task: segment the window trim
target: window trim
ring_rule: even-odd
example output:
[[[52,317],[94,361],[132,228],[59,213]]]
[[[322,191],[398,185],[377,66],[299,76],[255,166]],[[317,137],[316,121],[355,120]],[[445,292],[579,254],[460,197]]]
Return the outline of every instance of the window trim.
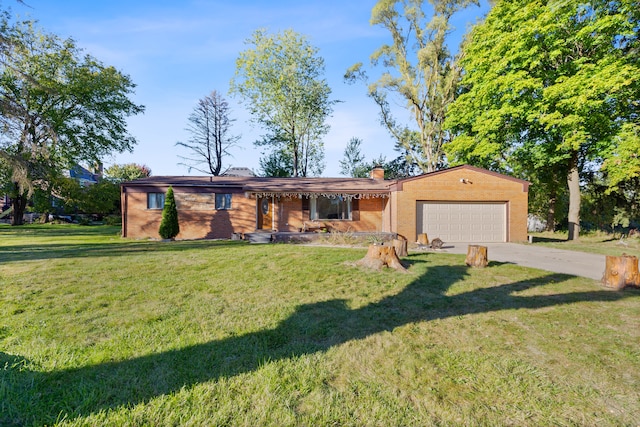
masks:
[[[233,198],[232,193],[215,193],[215,209],[218,210],[232,210],[233,206],[232,202]],[[222,200],[222,203],[219,203],[219,200]]]
[[[150,210],[162,210],[166,201],[166,196],[165,192],[147,192],[147,209]],[[155,201],[154,205],[156,206],[150,206],[152,205],[151,201],[152,197],[156,200]],[[158,202],[158,197],[161,196],[162,201],[159,205]]]
[[[315,197],[311,197],[309,200],[309,214],[311,220],[332,221],[353,221],[353,203],[352,199],[341,196],[330,197],[324,196],[319,196]],[[340,199],[342,203],[346,203],[347,214],[347,218],[324,218],[320,217],[318,210],[318,201],[320,198],[329,200]]]

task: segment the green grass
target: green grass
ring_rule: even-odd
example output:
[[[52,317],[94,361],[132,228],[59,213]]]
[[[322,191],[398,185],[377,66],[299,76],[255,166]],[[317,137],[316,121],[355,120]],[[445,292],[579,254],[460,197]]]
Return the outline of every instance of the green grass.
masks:
[[[250,245],[243,242],[205,241],[159,242],[122,240],[116,228],[65,226],[0,228],[0,425],[59,426],[294,425],[532,425],[636,425],[640,415],[640,290],[606,291],[596,281],[492,262],[485,270],[464,267],[464,256],[439,253],[412,254],[405,259],[410,273],[364,271],[349,264],[363,257],[367,249],[330,248],[293,245]]]
[[[535,245],[546,246],[555,248],[607,255],[618,256],[625,254],[640,257],[640,238],[636,237],[626,238],[621,241],[619,236],[615,237],[611,234],[600,232],[582,233],[577,241],[568,241],[566,232],[544,232],[540,233],[533,233]]]

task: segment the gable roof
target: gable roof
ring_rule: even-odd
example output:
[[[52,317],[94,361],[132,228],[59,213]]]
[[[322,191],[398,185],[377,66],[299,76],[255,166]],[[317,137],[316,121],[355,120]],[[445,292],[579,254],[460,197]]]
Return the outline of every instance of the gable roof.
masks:
[[[460,170],[468,170],[480,173],[515,182],[523,185],[523,191],[527,193],[530,182],[525,180],[513,177],[486,169],[465,164],[436,171],[426,173],[411,177],[400,179],[395,182],[395,189],[401,191],[404,183],[419,179],[448,173]]]

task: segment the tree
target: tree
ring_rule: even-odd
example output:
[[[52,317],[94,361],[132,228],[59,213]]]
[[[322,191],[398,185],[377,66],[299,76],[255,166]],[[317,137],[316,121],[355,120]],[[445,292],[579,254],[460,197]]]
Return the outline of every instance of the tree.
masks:
[[[179,163],[188,167],[190,172],[192,168],[200,172],[217,176],[221,173],[223,157],[229,154],[229,149],[238,143],[239,137],[230,135],[231,124],[236,120],[230,118],[230,108],[228,103],[220,93],[215,90],[200,100],[188,119],[189,124],[186,129],[191,135],[188,142],[177,142],[176,145],[189,149],[191,153],[190,157],[179,156],[187,163]]]
[[[134,103],[128,98],[135,86],[128,77],[112,67],[108,67],[89,55],[84,55],[72,39],[62,40],[55,35],[38,33],[31,22],[12,24],[6,14],[1,18],[0,29],[2,44],[0,51],[0,121],[3,131],[0,135],[0,162],[9,175],[9,195],[14,207],[13,225],[20,225],[27,203],[35,188],[47,188],[50,184],[49,177],[59,175],[59,171],[83,161],[90,164],[111,153],[131,150],[136,141],[127,131],[126,117],[143,112],[144,107]]]
[[[325,152],[320,138],[328,132],[329,126],[324,122],[332,112],[335,101],[329,99],[331,91],[326,81],[322,77],[324,70],[324,61],[318,54],[318,49],[310,45],[305,37],[291,30],[274,35],[267,34],[264,30],[257,30],[247,44],[254,46],[241,53],[236,62],[236,73],[231,82],[231,93],[241,97],[247,104],[255,122],[259,123],[268,131],[268,135],[256,145],[270,144],[276,149],[290,154],[292,159],[292,176],[305,176],[314,172],[321,173],[324,165],[322,161]]]
[[[44,203],[53,199],[55,200],[55,206],[53,212],[62,209],[64,213],[71,214],[83,213],[88,214],[95,214],[100,216],[114,214],[120,212],[120,185],[108,179],[100,179],[97,183],[83,187],[75,178],[63,177],[56,185],[52,195],[53,198],[49,197]],[[40,212],[52,211],[50,206],[47,210],[44,205]],[[45,198],[50,195],[44,195]]]
[[[147,166],[134,163],[129,163],[127,164],[115,164],[105,169],[104,173],[106,178],[110,180],[118,183],[126,181],[130,181],[151,176],[152,170]]]
[[[292,177],[293,161],[291,155],[287,152],[281,149],[275,149],[265,156],[261,158],[259,162],[260,164],[261,175],[265,177]]]
[[[351,138],[344,151],[344,158],[339,162],[341,170],[340,173],[343,175],[358,178],[364,178],[368,177],[369,171],[367,170],[367,166],[365,162],[365,157],[361,152],[362,140],[356,137]]]
[[[513,169],[519,159],[528,158],[532,166],[530,173],[552,170],[565,175],[569,197],[568,217],[570,241],[579,237],[581,194],[581,180],[587,176],[586,172],[598,167],[622,140],[627,138],[625,124],[637,123],[640,107],[640,65],[638,61],[640,14],[636,1],[628,0],[582,2],[577,0],[560,2],[541,0],[516,1],[504,0],[496,3],[484,22],[474,28],[464,49],[462,93],[450,107],[447,125],[456,133],[456,139],[448,146],[447,153],[451,161],[488,165],[493,168]]]
[[[174,239],[178,235],[180,231],[178,218],[178,214],[173,191],[172,187],[170,186],[167,191],[165,199],[165,203],[163,209],[161,223],[159,229],[159,234],[164,239]]]
[[[456,12],[478,1],[466,0],[429,0],[433,12],[429,20],[425,9],[427,2],[423,0],[379,0],[372,11],[371,24],[385,28],[392,36],[392,43],[383,45],[371,55],[370,61],[373,66],[382,65],[385,69],[381,77],[369,85],[368,94],[380,107],[381,122],[395,139],[398,148],[407,152],[410,157],[409,162],[414,163],[425,173],[439,169],[444,164],[443,147],[450,139],[450,134],[443,126],[448,106],[453,101],[461,72],[457,58],[452,57],[446,45],[447,36],[451,30],[450,20]],[[398,122],[393,114],[389,96],[395,96],[405,103],[412,115],[415,128]],[[361,62],[350,68],[345,75],[346,81],[369,80]]]

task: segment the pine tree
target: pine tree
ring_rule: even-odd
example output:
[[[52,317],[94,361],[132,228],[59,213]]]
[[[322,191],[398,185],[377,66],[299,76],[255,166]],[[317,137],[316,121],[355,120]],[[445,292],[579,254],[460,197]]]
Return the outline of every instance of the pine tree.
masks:
[[[174,239],[176,235],[178,235],[180,231],[179,227],[178,214],[174,196],[172,187],[170,186],[167,191],[162,214],[162,218],[159,230],[160,236],[164,239]]]

